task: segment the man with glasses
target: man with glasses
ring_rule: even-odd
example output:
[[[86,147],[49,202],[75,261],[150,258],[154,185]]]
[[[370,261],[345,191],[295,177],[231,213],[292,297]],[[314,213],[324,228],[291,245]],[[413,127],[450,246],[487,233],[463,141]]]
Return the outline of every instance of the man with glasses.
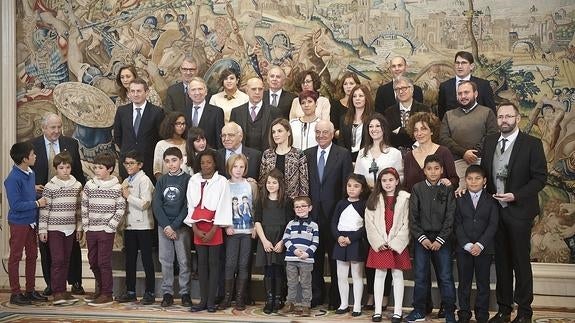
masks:
[[[228,177],[229,179],[230,175],[227,170],[226,163],[230,156],[237,154],[242,154],[246,156],[248,160],[248,170],[247,177],[258,180],[259,176],[259,172],[261,160],[261,152],[243,145],[242,143],[243,137],[243,132],[241,127],[235,122],[228,122],[221,130],[221,140],[223,148],[217,150],[217,158],[216,163],[219,174]]]
[[[400,56],[396,56],[391,59],[389,63],[389,69],[393,77],[392,81],[378,87],[375,99],[375,111],[384,114],[385,110],[389,107],[397,103],[397,93],[395,90],[395,84],[398,78],[404,76],[407,70],[407,63],[404,57]],[[417,102],[422,103],[423,101],[423,95],[422,90],[418,85],[413,85],[412,96]]]
[[[221,130],[224,124],[224,112],[222,108],[207,103],[206,97],[207,93],[207,87],[205,81],[199,77],[192,77],[189,83],[187,83],[188,94],[189,100],[186,101],[184,112],[188,128],[194,127],[198,127],[204,130],[204,134],[207,142],[213,148],[217,149],[222,147],[222,143],[220,139],[221,135]]]
[[[486,136],[493,134],[497,132],[497,124],[494,112],[489,108],[479,104],[476,100],[478,94],[476,84],[471,81],[462,81],[459,85],[457,90],[458,108],[447,111],[442,121],[439,138],[439,142],[450,150],[453,155],[455,161],[456,171],[460,179],[459,188],[461,189],[465,188],[465,172],[468,166],[472,164],[479,164],[484,141]]]
[[[184,111],[185,106],[188,92],[187,85],[193,77],[197,76],[198,72],[197,62],[190,56],[185,56],[179,69],[181,74],[181,81],[177,83],[170,86],[167,90],[167,96],[165,106],[165,112],[180,111]]]
[[[496,277],[497,275],[496,293],[499,312],[488,321],[492,323],[502,323],[509,322],[514,302],[518,304],[517,314],[512,323],[528,323],[532,322],[533,280],[530,258],[531,231],[534,219],[540,212],[538,193],[544,188],[547,178],[546,160],[541,140],[519,131],[519,123],[521,118],[518,107],[512,103],[502,103],[497,110],[497,123],[499,132],[486,137],[481,164],[488,174],[487,190],[499,203],[499,224],[495,239],[497,247],[495,251]]]
[[[446,111],[456,109],[459,105],[457,97],[457,85],[463,81],[472,81],[475,83],[478,94],[476,101],[481,105],[490,108],[495,112],[495,104],[493,91],[488,81],[471,75],[472,72],[475,67],[473,54],[465,51],[460,51],[455,54],[454,67],[456,76],[440,84],[438,99],[438,115],[440,119],[442,119]]]
[[[413,148],[414,139],[405,131],[410,115],[419,112],[431,112],[430,108],[414,99],[414,86],[411,80],[402,76],[398,76],[394,82],[394,89],[396,96],[398,102],[387,108],[384,112],[384,114],[388,122],[391,133],[391,145],[401,151],[403,155]]]

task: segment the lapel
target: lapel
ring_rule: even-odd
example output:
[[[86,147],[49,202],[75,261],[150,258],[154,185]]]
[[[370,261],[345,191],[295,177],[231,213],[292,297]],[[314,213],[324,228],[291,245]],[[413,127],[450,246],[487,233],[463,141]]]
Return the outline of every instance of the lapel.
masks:
[[[313,175],[316,181],[321,184],[321,179],[319,178],[319,174],[317,166],[317,163],[318,153],[320,149],[319,145],[313,148],[311,154],[311,160],[308,160],[308,166],[311,162],[313,166],[314,167],[307,167],[312,170],[313,170],[313,172],[312,177]],[[324,168],[324,172],[325,174],[325,170]]]
[[[513,145],[508,165],[508,177],[510,177],[513,169],[512,165],[513,165],[519,153],[520,148],[524,138],[520,130],[515,141]]]
[[[496,135],[489,137],[486,139],[487,141],[485,145],[484,144],[485,149],[485,153],[483,157],[485,159],[485,163],[481,162],[486,170],[491,170],[492,168],[493,160],[495,151],[497,144],[497,139],[499,138],[500,134],[501,133],[497,133]],[[493,140],[493,143],[489,142]],[[488,171],[488,173],[492,173],[490,172]],[[490,182],[489,179],[488,182]]]
[[[204,106],[204,109],[201,116],[199,121],[198,122],[198,126],[202,125],[203,126],[210,126],[205,124],[205,123],[209,121],[209,115],[210,113],[208,112],[209,108],[209,104],[206,102]]]
[[[462,197],[464,200],[464,204],[466,208],[468,205],[472,212],[476,212],[480,205],[480,201],[479,202],[478,200],[477,208],[474,208],[473,204],[473,200],[471,194],[471,192],[467,191]],[[483,191],[481,198],[480,196],[480,200],[483,198],[484,193]]]
[[[327,176],[331,170],[332,171],[338,158],[338,153],[334,144],[332,142],[332,145],[327,159],[326,162],[323,175],[324,179],[328,178],[328,176]]]

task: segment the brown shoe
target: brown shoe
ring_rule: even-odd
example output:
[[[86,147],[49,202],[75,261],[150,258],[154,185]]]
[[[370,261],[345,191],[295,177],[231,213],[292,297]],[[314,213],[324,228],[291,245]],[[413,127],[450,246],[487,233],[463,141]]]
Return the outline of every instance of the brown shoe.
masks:
[[[101,296],[99,295],[101,295],[99,291],[97,291],[93,293],[86,293],[84,297],[84,300],[87,302],[91,302],[95,300]]]
[[[75,298],[72,294],[71,292],[64,292],[64,297],[68,302],[69,304],[73,304],[79,301],[79,299]]]
[[[290,302],[286,302],[284,306],[279,312],[280,314],[284,314],[285,315],[293,313],[294,311],[295,306],[294,303]]]
[[[310,317],[311,315],[311,310],[309,306],[301,306],[303,307],[299,307],[301,308],[301,313],[299,314],[303,317]]]
[[[299,306],[295,306],[294,309],[293,313],[296,315],[298,315],[298,316],[302,314],[303,310],[303,307],[298,305]]]
[[[99,307],[103,306],[107,306],[113,304],[113,299],[111,295],[103,295],[103,294],[99,296],[99,297],[92,301],[88,303],[88,305],[93,306]]]
[[[67,303],[67,301],[64,293],[53,293],[53,305],[63,305]]]

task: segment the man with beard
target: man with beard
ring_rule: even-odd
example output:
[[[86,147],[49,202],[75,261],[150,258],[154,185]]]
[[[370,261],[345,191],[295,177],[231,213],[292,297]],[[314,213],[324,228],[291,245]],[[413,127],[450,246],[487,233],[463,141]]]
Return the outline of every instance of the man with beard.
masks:
[[[509,323],[514,301],[518,304],[518,311],[513,323],[523,323],[532,321],[533,281],[530,259],[530,249],[531,231],[534,217],[539,214],[538,193],[544,188],[547,177],[546,160],[541,140],[521,132],[518,127],[521,116],[517,107],[512,103],[502,103],[497,110],[497,123],[500,132],[488,136],[485,141],[481,164],[488,174],[487,190],[499,202],[500,208],[499,224],[495,239],[497,247],[495,253],[496,273],[497,279],[496,292],[498,307],[498,313],[488,321],[492,323]],[[513,279],[515,275],[515,291]]]
[[[447,111],[442,121],[439,139],[440,144],[447,146],[453,155],[455,161],[456,171],[460,179],[459,188],[465,188],[465,172],[468,166],[472,164],[478,164],[481,162],[479,158],[484,144],[485,137],[497,132],[497,124],[494,112],[489,108],[478,104],[476,101],[478,94],[476,84],[472,81],[461,81],[457,89],[457,99],[459,104],[459,108]]]

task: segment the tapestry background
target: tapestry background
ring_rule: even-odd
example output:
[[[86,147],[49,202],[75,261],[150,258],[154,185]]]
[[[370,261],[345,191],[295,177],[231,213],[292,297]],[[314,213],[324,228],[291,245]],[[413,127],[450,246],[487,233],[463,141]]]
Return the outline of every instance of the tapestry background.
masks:
[[[161,96],[178,78],[178,68],[185,53],[192,52],[213,93],[217,92],[217,80],[220,69],[236,63],[240,66],[243,81],[256,75],[265,78],[270,65],[280,65],[290,77],[307,68],[312,68],[321,73],[323,95],[336,97],[335,85],[339,76],[346,70],[354,71],[373,89],[392,78],[386,66],[389,58],[399,54],[407,58],[410,77],[423,88],[427,105],[435,106],[439,83],[453,75],[453,54],[459,50],[469,50],[478,58],[474,75],[490,79],[497,101],[512,100],[521,106],[522,130],[542,138],[550,172],[548,184],[540,195],[542,213],[535,221],[532,239],[532,260],[542,262],[575,263],[575,115],[571,108],[575,103],[575,0],[505,0],[355,0],[351,1],[299,0],[195,0],[17,0],[17,88],[18,140],[25,140],[40,134],[40,117],[48,111],[59,113],[64,118],[64,133],[80,140],[85,173],[92,174],[91,161],[97,152],[111,149],[111,130],[115,109],[113,102],[117,90],[114,79],[119,67],[133,63]]]

